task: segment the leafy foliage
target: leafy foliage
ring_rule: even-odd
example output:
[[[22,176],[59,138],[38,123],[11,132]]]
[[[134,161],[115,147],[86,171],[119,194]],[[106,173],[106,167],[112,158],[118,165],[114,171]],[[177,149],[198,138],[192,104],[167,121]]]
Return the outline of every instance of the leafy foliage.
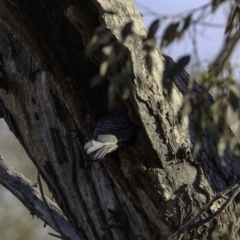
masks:
[[[240,14],[238,1],[229,1],[231,5],[225,31],[226,36],[224,46],[220,54],[209,68],[195,79],[190,76],[189,89],[185,95],[182,107],[179,113],[179,122],[186,115],[191,115],[194,123],[195,137],[195,144],[192,149],[193,157],[195,157],[200,149],[202,142],[202,138],[205,133],[216,134],[220,129],[222,134],[219,136],[218,147],[219,156],[223,159],[225,149],[230,148],[234,154],[239,154],[237,138],[233,137],[230,127],[229,116],[229,111],[238,116],[236,121],[239,121],[240,86],[234,78],[233,72],[233,68],[229,62],[228,59],[238,40],[233,41],[235,35],[239,37],[239,18]],[[215,11],[226,1],[222,0],[218,1],[214,0],[209,3],[185,13],[177,15],[173,18],[172,22],[167,25],[160,39],[160,46],[162,50],[175,41],[180,39],[188,31],[189,31],[197,25],[202,23],[203,19],[207,16],[206,12],[211,13]],[[163,80],[163,87],[170,97],[175,76],[181,72],[190,62],[190,55],[186,55],[179,59],[171,69],[165,73]],[[151,36],[151,41],[145,43],[146,57],[146,62],[149,72],[153,64],[150,53],[155,47],[156,39],[155,35],[156,29]],[[151,25],[149,29],[152,29],[158,22],[167,20],[167,16],[159,16]],[[200,94],[193,89],[193,82],[197,82],[203,90]],[[197,18],[194,14],[200,12]],[[214,100],[209,96],[212,94]],[[198,58],[196,55],[192,57]]]
[[[102,26],[96,29],[95,33],[89,43],[86,50],[86,54],[91,57],[92,54],[97,52],[99,57],[97,61],[100,65],[99,70],[99,74],[92,79],[91,78],[90,87],[95,87],[102,83],[104,80],[108,79],[110,83],[109,86],[109,103],[110,105],[117,93],[124,99],[127,99],[129,96],[129,88],[127,79],[131,73],[131,63],[128,57],[128,52],[126,48],[123,44],[127,37],[134,34],[132,27],[133,27],[133,23],[129,22],[122,28],[121,34],[122,42],[118,41],[113,35],[110,30]]]

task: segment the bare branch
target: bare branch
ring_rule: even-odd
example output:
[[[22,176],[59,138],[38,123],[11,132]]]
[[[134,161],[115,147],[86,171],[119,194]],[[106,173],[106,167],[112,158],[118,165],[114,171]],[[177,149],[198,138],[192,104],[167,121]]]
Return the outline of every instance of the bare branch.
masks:
[[[240,191],[240,184],[239,186],[240,181],[239,181],[228,188],[221,192],[216,195],[205,207],[201,209],[197,215],[192,218],[174,233],[169,239],[169,240],[173,239],[179,235],[180,234],[188,231],[201,226],[206,223],[212,220],[222,212],[234,199]],[[219,198],[223,198],[227,200],[221,205],[223,206],[219,207],[217,211],[216,211],[211,215],[195,223],[194,222],[206,211],[218,200],[221,199]],[[227,197],[226,195],[231,192],[233,193],[231,195]]]
[[[239,182],[234,186],[238,185],[237,186],[233,192],[226,200],[224,203],[218,210],[208,217],[195,223],[191,225],[190,225],[188,229],[191,230],[195,228],[199,227],[208,222],[213,220],[216,216],[220,215],[222,211],[224,211],[232,202],[238,194],[240,191],[240,187]],[[225,194],[224,194],[220,197],[223,198]]]
[[[5,187],[13,194],[24,204],[31,214],[35,215],[41,219],[47,224],[57,231],[59,230],[55,225],[51,216],[50,217],[46,208],[45,204],[37,187],[37,185],[31,182],[22,175],[9,166],[4,159],[0,155],[0,183]],[[65,233],[65,236],[71,239],[80,239],[76,233],[70,222],[68,221],[59,208],[55,203],[46,197],[45,198],[46,202],[52,215],[58,224],[59,228]]]
[[[62,231],[59,225],[58,224],[58,223],[54,217],[50,208],[48,204],[45,196],[43,191],[40,175],[39,171],[38,173],[38,178],[37,176],[39,187],[39,188],[41,195],[42,198],[48,213],[52,220],[55,226],[55,227],[60,234],[62,238],[62,239],[67,240],[69,240],[69,238],[65,237],[65,235]]]

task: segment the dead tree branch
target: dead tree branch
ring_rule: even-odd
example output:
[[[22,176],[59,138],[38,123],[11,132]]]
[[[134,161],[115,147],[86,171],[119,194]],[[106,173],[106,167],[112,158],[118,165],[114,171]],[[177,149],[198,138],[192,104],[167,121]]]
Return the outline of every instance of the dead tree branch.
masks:
[[[5,187],[22,202],[32,215],[35,215],[41,219],[47,224],[57,231],[59,231],[55,224],[51,216],[49,216],[48,211],[42,198],[39,189],[38,190],[37,185],[31,182],[7,164],[5,160],[0,156],[0,183]],[[57,205],[52,201],[46,197],[45,198],[46,202],[52,215],[58,224],[59,227],[68,239],[81,239],[77,235],[74,229]]]

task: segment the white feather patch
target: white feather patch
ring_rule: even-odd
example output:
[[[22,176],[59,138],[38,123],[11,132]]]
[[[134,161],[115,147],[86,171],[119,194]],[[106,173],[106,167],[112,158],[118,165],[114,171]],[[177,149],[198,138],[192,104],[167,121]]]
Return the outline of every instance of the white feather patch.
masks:
[[[84,147],[85,150],[88,155],[91,155],[92,159],[101,159],[107,154],[111,152],[116,150],[118,147],[117,142],[117,138],[113,135],[100,135],[98,138],[98,140],[93,140],[93,139],[85,144]]]

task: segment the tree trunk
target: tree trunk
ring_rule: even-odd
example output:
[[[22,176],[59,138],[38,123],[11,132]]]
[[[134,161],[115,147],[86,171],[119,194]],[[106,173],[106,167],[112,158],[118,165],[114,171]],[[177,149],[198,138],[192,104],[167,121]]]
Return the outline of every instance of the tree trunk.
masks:
[[[184,117],[182,123],[177,122],[178,113],[182,103],[182,94],[187,91],[188,76],[184,70],[174,80],[177,87],[173,87],[171,100],[166,94],[161,85],[165,61],[167,71],[173,63],[169,57],[164,58],[158,50],[152,52],[153,64],[152,74],[149,74],[145,64],[142,38],[146,33],[142,19],[133,2],[128,0],[114,1],[94,0],[83,1],[29,0],[0,0],[0,46],[1,68],[0,111],[10,129],[19,140],[51,190],[53,197],[74,230],[66,231],[58,221],[48,220],[35,207],[34,212],[55,229],[66,239],[165,239],[169,237],[202,209],[217,194],[238,181],[240,173],[239,157],[234,156],[226,149],[224,167],[217,155],[216,145],[219,137],[204,133],[203,144],[196,161],[189,157],[175,165],[175,159],[184,144],[190,149],[194,141],[194,135],[190,117]],[[125,40],[126,58],[131,59],[133,75],[129,77],[131,91],[130,98],[126,101],[131,117],[141,128],[136,145],[109,155],[102,161],[93,163],[85,168],[83,146],[91,137],[96,121],[107,112],[107,81],[98,87],[90,90],[89,82],[98,72],[98,55],[88,59],[85,54],[85,48],[96,28],[101,25],[106,25],[118,40],[121,36],[121,30],[128,21],[133,21],[135,36]],[[232,223],[231,232],[233,239],[238,239],[238,212],[233,210],[236,204],[232,202],[222,215],[218,216],[217,220],[220,224],[218,234],[224,232],[225,224]],[[206,239],[213,222],[194,228],[194,224],[198,226],[195,220],[188,229],[195,228],[189,234],[192,239]],[[18,197],[23,197],[15,192],[18,187],[11,187],[4,174],[0,182]],[[202,220],[215,212],[223,202],[216,204],[199,219]],[[31,199],[22,198],[22,202],[31,210]],[[78,131],[78,138],[70,138],[73,131]],[[194,91],[199,94],[202,88],[195,86]],[[111,10],[116,14],[110,14],[106,12]]]

